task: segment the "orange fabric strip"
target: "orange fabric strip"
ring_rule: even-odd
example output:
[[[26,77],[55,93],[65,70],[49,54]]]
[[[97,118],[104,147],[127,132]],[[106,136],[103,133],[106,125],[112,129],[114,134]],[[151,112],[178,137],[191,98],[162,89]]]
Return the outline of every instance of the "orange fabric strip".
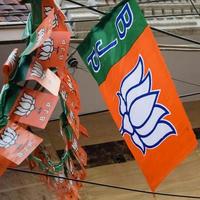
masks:
[[[160,91],[157,101],[157,105],[160,104],[167,108],[171,112],[163,118],[168,121],[175,127],[176,132],[173,136],[169,136],[154,148],[147,148],[145,154],[132,142],[130,134],[124,134],[124,138],[129,148],[136,159],[136,160],[143,172],[153,192],[156,188],[169,172],[173,169],[196,147],[197,143],[189,121],[186,115],[175,88],[162,56],[158,48],[157,44],[149,27],[147,27],[134,44],[128,53],[117,63],[113,66],[104,82],[100,86],[100,91],[101,91],[113,118],[120,130],[122,123],[122,117],[119,111],[119,98],[117,94],[120,90],[120,87],[124,78],[136,65],[140,56],[143,58],[144,66],[144,76],[147,75],[148,71],[151,70],[152,83],[151,87],[153,91]],[[141,106],[141,113],[144,112],[145,105]],[[143,137],[142,141],[146,141]]]

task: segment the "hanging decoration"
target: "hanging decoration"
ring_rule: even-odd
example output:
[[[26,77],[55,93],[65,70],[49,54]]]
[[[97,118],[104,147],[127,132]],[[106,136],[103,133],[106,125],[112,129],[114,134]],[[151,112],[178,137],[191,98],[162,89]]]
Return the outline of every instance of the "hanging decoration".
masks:
[[[163,179],[187,156],[192,152],[197,145],[197,142],[193,133],[191,126],[180,101],[168,71],[166,65],[151,31],[144,18],[135,0],[125,0],[120,3],[109,13],[103,17],[99,23],[95,26],[78,47],[78,51],[80,55],[98,84],[105,101],[118,128],[144,174],[152,191],[154,191]]]
[[[31,3],[32,9],[23,36],[27,41],[27,46],[20,56],[18,49],[14,49],[3,66],[4,84],[0,96],[0,176],[4,173],[9,166],[16,166],[21,164],[24,160],[28,160],[28,163],[31,169],[38,168],[46,173],[81,180],[86,177],[85,167],[87,164],[87,154],[78,142],[80,135],[88,136],[87,130],[80,124],[79,116],[80,106],[80,98],[77,84],[67,68],[66,63],[68,56],[68,51],[70,40],[70,33],[67,28],[64,21],[65,17],[59,8],[53,0],[41,0],[37,1],[29,0],[24,2]],[[41,129],[45,128],[56,106],[59,99],[63,109],[63,111],[60,116],[60,133],[65,143],[64,152],[59,162],[52,161],[51,154],[48,149],[42,143],[43,139],[31,132],[31,127],[36,127]],[[83,184],[72,181],[42,176],[41,178],[48,186],[50,190],[54,191],[57,195],[58,199],[71,199],[75,200],[79,199],[78,191]]]

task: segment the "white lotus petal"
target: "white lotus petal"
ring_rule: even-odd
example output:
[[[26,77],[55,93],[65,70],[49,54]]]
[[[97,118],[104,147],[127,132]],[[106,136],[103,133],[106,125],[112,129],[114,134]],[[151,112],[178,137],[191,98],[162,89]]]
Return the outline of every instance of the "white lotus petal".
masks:
[[[130,122],[129,118],[127,114],[125,114],[123,120],[122,124],[123,128],[123,132],[133,133],[133,128]]]
[[[10,131],[9,133],[6,129],[4,132],[4,135],[8,137],[13,138],[14,136]]]
[[[54,44],[50,41],[46,41],[45,44],[44,42],[42,47],[48,46],[52,47],[53,45]]]
[[[40,75],[40,73],[36,70],[33,69],[31,72],[33,73],[31,74],[35,74]]]
[[[13,141],[10,141],[9,146],[10,146],[15,144],[15,140],[11,140]]]
[[[34,105],[31,105],[30,111],[34,110],[35,109]]]
[[[54,49],[54,46],[51,46],[50,52],[52,53]]]
[[[16,135],[16,133],[12,128],[8,127],[7,126],[6,131],[7,131],[13,134],[14,135]]]
[[[134,127],[138,127],[142,125],[148,118],[153,110],[154,105],[156,102],[158,93],[157,92],[153,92],[146,95],[142,96],[135,101],[130,107],[129,116],[130,114],[130,120],[132,124]]]
[[[53,23],[53,27],[54,29],[57,25],[58,27],[58,18],[56,14],[55,13]]]
[[[13,113],[19,116],[23,116],[27,113],[23,113],[19,111],[16,111]]]
[[[127,92],[126,98],[127,106],[127,110],[131,109],[130,108],[131,103],[138,97],[149,92],[151,88],[150,89],[151,85],[151,75],[149,72],[148,74],[143,81],[139,85],[134,87]]]
[[[35,73],[31,73],[31,76],[35,76],[39,78],[41,78],[41,76],[40,75]]]
[[[173,134],[176,134],[176,132],[173,126],[166,121],[161,121],[163,122],[158,123],[156,128],[155,129],[149,136],[145,137],[143,137],[141,138],[144,143],[146,146],[151,148],[158,145],[159,144],[163,141],[168,137]]]
[[[45,15],[48,16],[52,9],[51,7],[46,7],[44,8],[45,12]]]
[[[141,79],[142,81],[143,73],[143,61],[141,57],[140,56],[138,62],[134,68],[126,77],[123,81],[121,85],[121,89],[122,97],[125,99],[126,94],[128,90],[134,86],[135,86],[140,83]]]
[[[29,110],[31,106],[31,104],[27,102],[19,102],[20,106],[24,109]]]
[[[46,45],[52,45],[53,44],[53,40],[51,38],[47,38],[49,39],[45,40],[43,45],[45,46]]]
[[[43,71],[41,68],[37,67],[33,67],[32,72],[35,72],[41,74]]]
[[[38,67],[36,68],[41,68],[42,70],[42,65],[37,61],[35,61],[34,66]]]
[[[22,97],[21,96],[21,100],[24,102],[26,102],[32,104],[32,100]]]
[[[0,138],[0,147],[5,147],[6,143],[2,140]]]
[[[23,96],[28,99],[33,100],[34,98],[30,95],[29,95],[26,93],[24,93]]]
[[[4,135],[2,135],[2,138],[5,143],[10,143],[12,140],[12,138]]]
[[[159,120],[165,116],[168,112],[165,108],[160,106],[155,106],[157,107],[154,107],[153,111],[149,119],[141,128],[137,129],[136,130],[137,133],[142,136],[145,136],[152,132],[155,127],[156,127]]]
[[[40,56],[47,57],[49,57],[50,53],[48,52],[41,51],[40,54]]]
[[[18,111],[25,114],[27,111],[28,110],[23,108],[19,106],[17,108]]]
[[[27,117],[31,112],[32,111],[28,111],[26,114]]]
[[[49,59],[49,57],[41,56],[38,58],[43,61],[45,61]]]
[[[41,49],[45,52],[47,53],[51,52],[51,46],[49,45],[45,45],[47,46],[43,46]]]
[[[42,72],[38,70],[32,70],[32,74],[40,75],[41,77]]]
[[[120,111],[121,115],[125,115],[124,114],[126,111],[126,106],[124,101],[120,93],[117,94],[120,100]]]
[[[137,134],[133,134],[132,136],[131,134],[131,137],[136,146],[141,150],[142,150],[143,153],[145,153],[145,147],[141,140],[140,139]]]

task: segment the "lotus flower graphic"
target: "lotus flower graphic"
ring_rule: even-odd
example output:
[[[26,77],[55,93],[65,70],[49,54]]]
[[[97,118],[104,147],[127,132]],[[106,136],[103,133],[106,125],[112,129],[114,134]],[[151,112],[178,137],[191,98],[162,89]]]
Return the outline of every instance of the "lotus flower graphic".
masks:
[[[117,94],[119,98],[119,104],[120,102],[119,110],[122,117],[122,124],[120,130],[121,134],[129,134],[134,144],[140,149],[143,154],[145,154],[147,149],[157,148],[165,139],[172,135],[176,135],[176,130],[174,126],[168,121],[164,117],[170,114],[167,108],[163,105],[157,102],[161,90],[152,90],[152,76],[150,68],[145,76],[144,73],[144,64],[142,56],[139,56],[138,62],[134,68],[124,78],[120,86],[120,90]]]
[[[0,147],[3,148],[8,148],[15,144],[18,137],[17,133],[11,128],[9,127],[5,129],[3,135],[0,137],[3,139],[0,139]]]
[[[12,66],[16,66],[15,65],[17,61],[17,59],[18,49],[14,49],[9,56],[8,59]]]
[[[72,148],[76,151],[78,151],[78,143],[76,139],[75,138],[73,139]]]
[[[60,94],[61,94],[62,99],[65,101],[67,100],[67,96],[68,96],[66,91],[62,90]]]
[[[39,32],[38,30],[37,37],[36,44],[39,44],[43,39],[45,35],[45,30],[43,27]]]
[[[44,12],[46,16],[48,16],[52,9],[51,7],[47,6],[48,7],[44,7]]]
[[[18,105],[14,113],[19,116],[28,116],[35,108],[35,100],[31,95],[24,93],[22,97],[21,98],[20,102],[19,103],[19,107]]]
[[[67,84],[70,89],[70,91],[73,91],[74,89],[72,81],[69,75],[67,75]]]
[[[54,18],[52,24],[54,29],[57,25],[58,27],[58,18],[56,14],[54,14]],[[45,7],[44,10],[46,16],[48,16],[52,10],[52,8],[50,7]]]
[[[54,44],[52,39],[50,38],[45,41],[44,42],[41,48],[40,56],[39,59],[44,61],[49,59],[51,56],[54,49]]]
[[[31,71],[31,76],[35,76],[43,80],[46,76],[46,75],[43,69],[41,64],[40,63],[36,61],[34,64],[34,65]]]

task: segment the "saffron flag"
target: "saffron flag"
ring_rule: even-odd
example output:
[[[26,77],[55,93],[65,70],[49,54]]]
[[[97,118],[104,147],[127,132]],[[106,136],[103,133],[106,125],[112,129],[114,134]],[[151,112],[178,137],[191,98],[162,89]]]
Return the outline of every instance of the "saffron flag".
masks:
[[[99,88],[105,100],[114,120],[129,148],[143,172],[153,192],[167,174],[179,164],[185,157],[191,153],[196,146],[197,142],[194,135],[189,121],[186,115],[168,71],[165,63],[152,33],[143,16],[137,4],[134,0],[124,0],[119,4],[96,25],[78,47],[78,51],[88,68],[99,85]]]
[[[54,10],[51,11],[51,12],[40,25],[33,34],[30,35],[30,40],[29,44],[22,54],[21,55],[21,56],[28,55],[44,43],[50,36],[52,32],[54,16]]]
[[[16,121],[24,124],[36,127],[43,129],[45,128],[54,110],[58,100],[58,97],[50,94],[49,93],[41,92],[24,88],[18,93],[17,94],[17,99],[12,107],[11,111],[10,112],[10,117],[12,121]],[[12,101],[12,97],[10,97],[9,101]]]
[[[39,137],[35,135],[16,124],[10,121],[4,129],[1,129],[1,134],[0,132],[1,137],[0,142],[0,156],[5,158],[18,165],[22,163],[29,155],[35,149],[36,149],[38,145],[42,142],[42,138]]]
[[[36,90],[32,90],[27,88],[21,88],[16,85],[12,84],[5,84],[2,89],[1,93],[0,104],[0,116],[1,114],[0,123],[0,127],[2,128],[8,123],[8,119],[12,120],[14,122],[20,122],[20,123],[40,128],[44,129],[46,126],[53,112],[58,100],[58,97],[44,92],[40,92]]]

